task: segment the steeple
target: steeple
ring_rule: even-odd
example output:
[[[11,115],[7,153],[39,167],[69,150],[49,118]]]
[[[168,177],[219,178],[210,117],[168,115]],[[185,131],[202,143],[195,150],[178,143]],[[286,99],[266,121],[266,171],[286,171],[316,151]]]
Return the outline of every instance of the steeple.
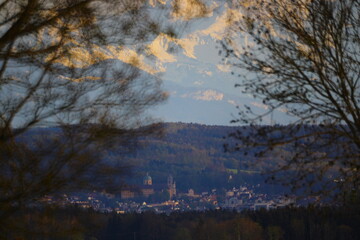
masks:
[[[167,182],[169,195],[170,197],[171,200],[172,198],[172,197],[176,195],[176,184],[173,179],[172,175],[169,175],[168,178]]]
[[[147,173],[143,180],[143,184],[146,185],[152,185],[152,179],[150,175],[148,174],[150,173]]]

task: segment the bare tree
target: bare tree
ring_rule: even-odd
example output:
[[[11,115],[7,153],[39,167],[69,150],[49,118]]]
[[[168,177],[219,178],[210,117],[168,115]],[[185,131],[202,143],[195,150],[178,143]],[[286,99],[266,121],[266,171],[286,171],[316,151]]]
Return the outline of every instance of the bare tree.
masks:
[[[263,104],[267,106],[267,111],[263,113],[255,113],[249,105],[239,112],[239,118],[233,121],[252,125],[251,130],[240,129],[231,136],[239,140],[234,149],[254,152],[262,160],[272,157],[277,157],[276,166],[271,166],[273,173],[282,173],[275,176],[278,180],[288,183],[296,189],[307,189],[307,193],[338,196],[344,194],[359,193],[360,169],[360,104],[360,64],[360,2],[356,0],[333,1],[329,0],[257,0],[253,1],[233,1],[232,9],[236,9],[238,20],[229,25],[229,35],[223,42],[225,56],[234,67],[239,69],[241,81],[237,86],[244,92],[262,100]],[[281,111],[290,116],[289,125],[284,126],[276,125],[263,126],[261,121],[276,111]]]
[[[144,49],[144,44],[162,32],[174,35],[173,24],[163,20],[182,9],[173,4],[161,5],[160,9],[154,9],[157,1],[96,0],[0,0],[0,219],[4,222],[15,210],[24,205],[35,201],[47,194],[86,189],[105,189],[112,190],[120,185],[118,180],[124,175],[125,169],[121,162],[105,159],[102,153],[112,147],[125,151],[134,147],[136,138],[159,130],[159,125],[145,113],[148,108],[165,100],[167,95],[160,89],[161,81],[155,76],[149,74],[141,69],[141,64],[135,56],[125,63],[116,58],[116,54],[124,50],[124,45],[130,45],[139,50]]]

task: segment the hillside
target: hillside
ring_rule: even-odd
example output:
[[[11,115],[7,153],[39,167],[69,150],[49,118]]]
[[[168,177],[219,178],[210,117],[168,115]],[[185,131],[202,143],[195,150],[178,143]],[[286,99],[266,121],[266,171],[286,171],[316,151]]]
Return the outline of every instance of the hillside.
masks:
[[[256,185],[260,184],[260,188],[264,191],[269,192],[277,191],[282,188],[273,185],[265,184],[266,177],[261,174],[262,170],[268,166],[272,165],[276,160],[270,158],[260,163],[252,154],[245,155],[241,152],[225,152],[223,145],[234,140],[225,137],[230,133],[239,129],[238,127],[220,126],[214,126],[198,124],[184,123],[164,123],[164,134],[160,137],[149,136],[138,139],[138,143],[132,152],[125,152],[120,140],[117,147],[115,141],[115,148],[108,150],[104,149],[104,156],[107,161],[112,161],[116,163],[120,160],[120,164],[124,166],[131,167],[132,173],[125,181],[130,184],[141,184],[144,176],[149,173],[152,178],[154,183],[166,183],[167,177],[171,174],[175,179],[178,191],[186,192],[191,188],[198,192],[209,191],[214,188],[219,189],[228,189],[245,184]],[[26,139],[32,139],[38,135],[46,135],[57,132],[59,128],[41,128],[31,130],[27,135]],[[247,132],[247,127],[242,129]]]
[[[134,152],[125,156],[125,164],[133,165],[134,174],[129,181],[135,183],[141,183],[143,177],[148,172],[152,177],[154,182],[165,182],[169,173],[175,178],[179,191],[186,191],[190,188],[200,191],[208,191],[213,188],[228,188],[245,184],[263,184],[265,177],[260,174],[262,166],[253,166],[254,159],[251,155],[244,156],[241,152],[229,153],[224,151],[223,145],[231,140],[225,137],[230,133],[236,130],[236,127],[220,126],[211,126],[198,124],[176,123],[164,123],[165,132],[164,136],[160,138],[148,137],[140,139],[141,148]],[[115,152],[107,154],[110,159],[119,155]]]

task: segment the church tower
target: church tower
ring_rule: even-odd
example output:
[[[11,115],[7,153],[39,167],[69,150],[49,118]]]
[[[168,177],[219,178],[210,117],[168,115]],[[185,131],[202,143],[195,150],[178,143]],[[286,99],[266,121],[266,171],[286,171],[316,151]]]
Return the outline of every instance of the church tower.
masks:
[[[144,178],[143,183],[145,185],[150,185],[151,187],[152,183],[152,179],[150,175],[149,174],[148,172]]]
[[[172,175],[169,175],[168,178],[167,182],[168,190],[170,198],[171,200],[176,194],[176,184],[173,179]]]

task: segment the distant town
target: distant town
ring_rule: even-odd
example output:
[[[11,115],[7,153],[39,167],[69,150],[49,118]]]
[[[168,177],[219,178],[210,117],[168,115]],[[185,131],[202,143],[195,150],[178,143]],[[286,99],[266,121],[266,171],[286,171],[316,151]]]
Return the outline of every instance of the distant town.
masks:
[[[141,186],[129,186],[122,189],[119,194],[110,194],[105,192],[80,193],[71,195],[51,196],[46,196],[40,200],[41,203],[54,204],[62,206],[67,206],[74,205],[83,208],[91,208],[97,211],[104,212],[115,212],[120,214],[134,212],[140,213],[147,211],[152,211],[158,213],[170,213],[174,211],[200,211],[226,209],[238,211],[246,209],[258,210],[262,208],[269,209],[296,205],[295,197],[272,194],[272,195],[262,193],[258,191],[258,186],[250,185],[244,185],[230,189],[212,189],[207,192],[201,192],[197,193],[193,189],[189,189],[188,192],[177,192],[175,179],[169,174],[166,184],[157,183],[153,183],[151,176],[147,173]]]

